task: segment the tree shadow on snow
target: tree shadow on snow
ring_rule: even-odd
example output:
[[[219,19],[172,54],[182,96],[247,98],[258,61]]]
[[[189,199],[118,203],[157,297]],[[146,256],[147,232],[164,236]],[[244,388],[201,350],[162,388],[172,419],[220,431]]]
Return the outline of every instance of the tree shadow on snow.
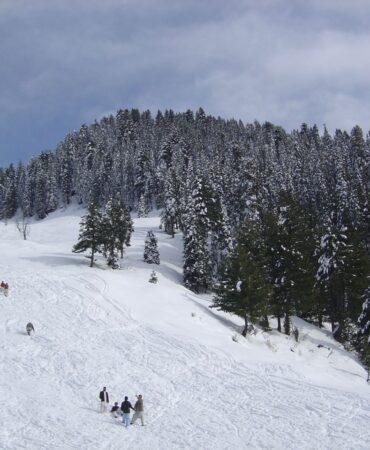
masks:
[[[51,254],[49,255],[38,256],[30,257],[22,257],[22,259],[28,260],[34,262],[39,262],[49,267],[54,267],[70,265],[88,265],[85,259],[79,255],[71,256],[67,256],[64,254]]]
[[[219,322],[226,327],[235,332],[241,333],[243,326],[239,326],[236,324],[231,320],[226,318],[219,315],[218,315],[216,311],[211,309],[207,306],[203,305],[193,298],[188,294],[184,294],[187,298],[199,307],[204,313],[213,318]]]

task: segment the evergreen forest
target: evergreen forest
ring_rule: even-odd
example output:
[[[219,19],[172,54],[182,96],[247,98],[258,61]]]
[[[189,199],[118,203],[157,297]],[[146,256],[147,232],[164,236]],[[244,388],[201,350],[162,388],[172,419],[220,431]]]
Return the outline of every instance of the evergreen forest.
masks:
[[[128,218],[130,210],[143,217],[156,208],[161,211],[162,229],[171,236],[183,232],[184,254],[183,278],[185,286],[197,293],[211,292],[214,296],[212,307],[237,314],[245,320],[244,335],[256,321],[269,330],[269,317],[276,317],[280,332],[292,333],[290,317],[295,314],[320,326],[330,322],[334,337],[343,342],[354,342],[363,355],[370,330],[370,210],[370,135],[365,135],[358,125],[349,132],[338,129],[333,133],[303,124],[300,129],[289,132],[271,123],[246,123],[207,115],[203,110],[175,113],[171,110],[157,113],[155,117],[149,112],[125,109],[70,134],[52,151],[43,151],[28,162],[0,168],[0,219],[6,220],[18,215],[43,219],[50,213],[73,202],[88,206],[90,213],[98,217],[100,209],[106,208],[106,225],[120,222],[114,216],[115,201]],[[121,251],[128,235],[129,219],[122,237],[103,244],[112,268],[116,266],[116,252]],[[83,245],[75,247],[75,251],[84,251]]]

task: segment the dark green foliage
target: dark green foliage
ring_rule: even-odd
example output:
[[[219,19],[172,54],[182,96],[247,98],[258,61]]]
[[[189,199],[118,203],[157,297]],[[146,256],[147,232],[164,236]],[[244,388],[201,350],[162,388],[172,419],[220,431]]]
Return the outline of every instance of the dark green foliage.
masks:
[[[204,292],[209,288],[210,282],[210,264],[207,240],[209,225],[202,180],[199,178],[194,182],[191,195],[189,196],[187,216],[184,226],[184,282],[185,286],[197,293]]]
[[[122,259],[124,247],[129,242],[132,230],[132,222],[128,211],[125,207],[120,199],[119,194],[109,200],[106,206],[105,213],[103,219],[103,226],[105,233],[103,248],[104,248],[104,255],[106,256],[108,265],[115,269],[119,268],[118,257],[118,251]]]
[[[358,319],[358,323],[360,328],[359,335],[367,338],[367,340],[370,340],[370,287],[367,287],[361,298],[362,302],[362,310],[360,315]]]
[[[80,253],[91,249],[90,267],[93,267],[94,259],[94,255],[102,251],[105,238],[105,231],[103,225],[103,218],[97,207],[93,202],[88,205],[87,214],[81,220],[79,238],[77,244],[74,246],[72,251],[76,253]]]
[[[231,254],[227,259],[225,266],[223,270],[213,303],[213,307],[236,314],[245,320],[245,326],[242,335],[246,335],[248,327],[248,320],[255,321],[260,318],[265,316],[269,310],[269,304],[271,289],[271,285],[269,280],[265,245],[258,223],[252,220],[248,220],[243,225],[239,233],[236,246]]]

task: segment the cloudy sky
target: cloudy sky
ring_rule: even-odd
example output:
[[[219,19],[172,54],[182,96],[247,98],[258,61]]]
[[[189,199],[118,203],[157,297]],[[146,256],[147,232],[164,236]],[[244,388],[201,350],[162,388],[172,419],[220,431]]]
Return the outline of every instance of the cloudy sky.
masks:
[[[366,132],[370,129],[370,28],[367,23],[370,16],[370,0],[75,0],[0,0],[0,165],[24,160],[44,149],[53,149],[66,133],[120,108],[160,109],[171,108],[178,111],[203,107],[207,113],[250,121],[270,121],[292,130],[303,122],[350,130],[354,124],[360,124]]]

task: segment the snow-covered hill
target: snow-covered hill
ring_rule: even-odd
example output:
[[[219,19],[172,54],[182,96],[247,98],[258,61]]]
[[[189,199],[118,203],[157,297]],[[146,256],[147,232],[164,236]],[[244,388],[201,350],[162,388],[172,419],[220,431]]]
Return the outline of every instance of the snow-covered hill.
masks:
[[[235,342],[232,338],[242,325],[236,318],[209,309],[210,296],[196,296],[181,285],[181,236],[171,238],[158,230],[159,217],[136,219],[132,245],[127,251],[121,270],[112,272],[101,259],[96,268],[89,268],[87,259],[70,251],[76,241],[82,209],[72,208],[32,224],[29,240],[23,241],[13,222],[0,225],[0,278],[10,284],[10,297],[0,297],[0,402],[0,448],[5,450],[130,449],[166,450],[187,449],[351,449],[358,450],[370,448],[370,388],[367,384],[365,370],[326,333],[297,319],[294,324],[300,329],[300,343],[276,332],[257,334]],[[134,402],[136,393],[144,394],[147,427],[133,425],[127,429],[107,414],[98,414],[98,392],[106,385],[112,401],[122,401],[125,394]],[[161,264],[157,269],[159,284],[147,283],[153,267],[142,262],[145,234],[152,228],[159,239]],[[31,337],[26,336],[25,324],[32,321],[37,333]]]

